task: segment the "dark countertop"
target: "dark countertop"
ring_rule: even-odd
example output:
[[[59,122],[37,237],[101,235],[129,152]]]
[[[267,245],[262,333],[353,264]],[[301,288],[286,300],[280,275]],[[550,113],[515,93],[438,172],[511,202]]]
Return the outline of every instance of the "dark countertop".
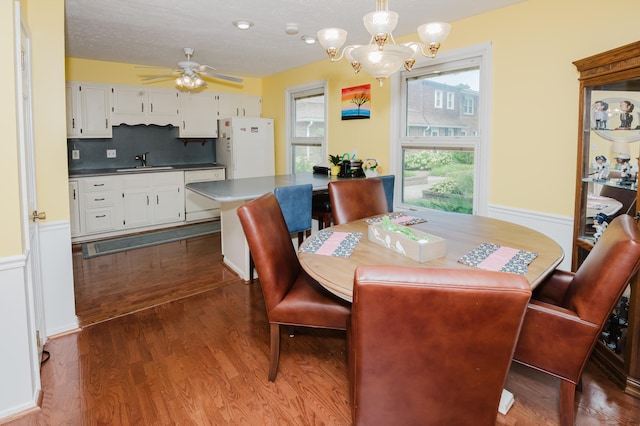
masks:
[[[118,172],[116,171],[125,167],[98,169],[69,170],[69,178],[75,178],[97,176],[111,175],[136,174],[150,172],[161,172],[186,171],[216,169],[225,169],[226,165],[207,163],[203,164],[172,165],[170,169],[162,168],[167,166],[155,166],[158,168],[151,167],[142,171]]]

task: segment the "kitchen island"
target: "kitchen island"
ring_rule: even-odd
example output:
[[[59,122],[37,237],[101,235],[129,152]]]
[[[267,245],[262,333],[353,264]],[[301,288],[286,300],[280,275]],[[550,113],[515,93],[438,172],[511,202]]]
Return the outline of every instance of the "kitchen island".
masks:
[[[273,192],[276,187],[311,184],[314,191],[326,190],[329,182],[338,178],[320,174],[303,173],[299,174],[270,176],[194,183],[187,184],[186,188],[199,194],[212,199],[221,203],[221,230],[222,252],[225,264],[240,276],[243,280],[248,281],[250,273],[249,248],[236,212],[237,208],[249,201],[269,192]]]

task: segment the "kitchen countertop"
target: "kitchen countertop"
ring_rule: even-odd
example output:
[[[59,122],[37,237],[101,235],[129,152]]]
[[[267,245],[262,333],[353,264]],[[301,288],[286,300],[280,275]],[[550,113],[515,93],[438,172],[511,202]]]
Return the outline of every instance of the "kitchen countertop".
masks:
[[[254,199],[266,193],[271,192],[277,187],[307,184],[312,184],[314,191],[326,190],[329,182],[339,180],[338,177],[321,174],[305,173],[270,176],[250,178],[234,179],[220,181],[214,181],[191,183],[187,184],[186,188],[219,202],[231,202],[249,200]]]
[[[117,172],[118,169],[133,168],[136,166],[130,167],[123,167],[99,169],[69,170],[69,178],[75,178],[97,176],[112,175],[135,174],[153,172],[191,171],[196,170],[223,169],[227,166],[219,164],[206,163],[204,164],[172,165],[170,169],[162,168],[167,166],[154,166],[157,168],[151,167],[142,171]]]

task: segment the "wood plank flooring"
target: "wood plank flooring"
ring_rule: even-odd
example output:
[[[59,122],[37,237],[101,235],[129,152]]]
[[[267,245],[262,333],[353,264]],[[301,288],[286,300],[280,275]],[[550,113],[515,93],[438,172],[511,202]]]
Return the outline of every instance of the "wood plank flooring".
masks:
[[[126,256],[113,255],[87,260],[74,257],[74,267],[78,280],[90,288],[77,288],[77,302],[87,313],[82,322],[93,323],[91,318],[100,319],[79,332],[50,339],[45,348],[52,356],[42,367],[43,396],[41,409],[15,418],[6,424],[13,426],[37,425],[351,425],[348,385],[345,332],[299,328],[294,338],[283,335],[279,372],[275,383],[268,382],[269,329],[259,284],[246,285],[223,266],[219,254],[219,236],[213,235],[166,247],[157,246],[130,252]],[[498,415],[496,425],[558,425],[559,381],[514,363],[505,387],[515,394],[515,404],[506,416]],[[577,425],[640,425],[640,400],[625,394],[590,363],[583,379],[583,392],[578,393]],[[191,280],[211,284],[211,280],[221,280],[210,289],[199,288],[195,296],[183,297],[191,291],[176,287],[190,287]],[[147,309],[136,307],[134,313],[126,314],[125,302],[145,299],[154,306]],[[178,300],[160,304],[158,300],[177,294]],[[99,293],[94,302],[88,302],[91,293]],[[110,293],[122,285],[119,297]],[[160,299],[150,297],[156,288]],[[148,282],[151,289],[136,286]]]

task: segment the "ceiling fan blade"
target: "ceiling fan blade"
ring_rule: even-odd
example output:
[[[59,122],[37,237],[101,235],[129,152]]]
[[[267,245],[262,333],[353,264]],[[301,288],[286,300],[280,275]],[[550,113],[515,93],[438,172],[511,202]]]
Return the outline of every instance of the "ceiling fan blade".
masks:
[[[135,68],[139,68],[156,69],[164,69],[168,70],[173,69],[175,68],[163,66],[150,66],[136,65]]]
[[[147,81],[156,79],[161,78],[172,77],[180,73],[181,72],[171,72],[173,73],[164,74],[142,78],[142,81]]]
[[[208,73],[203,71],[199,71],[200,74],[214,78],[226,80],[239,83],[243,82],[243,79],[241,78],[215,73]]]

